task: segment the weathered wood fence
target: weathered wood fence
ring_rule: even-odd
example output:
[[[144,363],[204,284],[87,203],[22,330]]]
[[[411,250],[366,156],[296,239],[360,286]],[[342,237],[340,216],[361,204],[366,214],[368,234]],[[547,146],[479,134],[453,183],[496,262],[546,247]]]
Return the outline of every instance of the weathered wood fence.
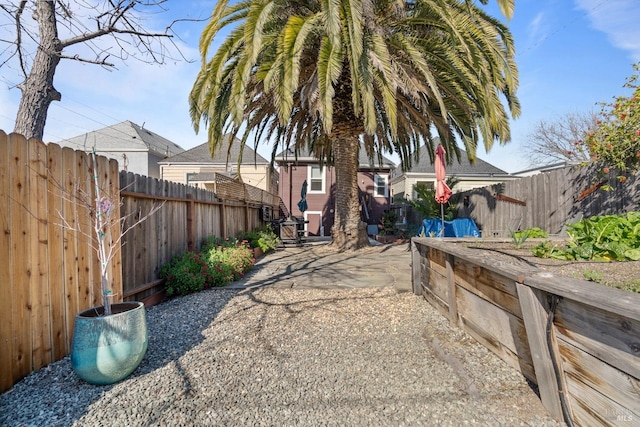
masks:
[[[640,295],[581,280],[555,276],[534,267],[497,261],[484,251],[475,250],[451,239],[412,238],[412,269],[414,293],[422,295],[454,324],[463,329],[527,378],[538,385],[543,406],[557,419],[562,420],[569,416],[575,425],[586,426],[640,425]]]
[[[533,227],[538,227],[552,234],[559,234],[566,223],[574,222],[584,217],[599,215],[626,213],[640,208],[640,178],[628,174],[626,182],[621,182],[615,177],[603,178],[593,167],[575,166],[551,171],[487,187],[472,190],[454,195],[457,205],[457,216],[472,218],[481,230],[483,237],[508,237],[510,232]],[[598,190],[605,184],[614,188],[610,191]]]
[[[89,156],[83,152],[24,138],[16,134],[7,135],[0,130],[0,392],[4,391],[29,373],[69,354],[75,316],[78,312],[100,303],[99,266],[92,240],[92,217],[86,207],[74,202],[74,194],[80,191],[92,197],[95,193],[92,184],[93,170]],[[224,193],[228,199],[223,200],[211,192],[165,181],[118,172],[118,163],[98,156],[99,177],[109,193],[120,191],[122,201],[121,214],[133,220],[149,211],[150,206],[165,202],[161,209],[127,234],[112,261],[112,286],[115,301],[138,299],[152,303],[158,299],[156,294],[161,284],[157,279],[160,266],[174,255],[191,248],[198,249],[203,239],[211,235],[226,237],[262,224],[260,213],[264,205],[277,209],[280,200],[277,196],[234,182],[220,183],[219,193]]]
[[[160,210],[125,235],[122,248],[123,277],[123,296],[125,300],[143,301],[148,305],[155,303],[162,298],[162,284],[158,277],[160,267],[175,255],[190,250],[199,249],[203,241],[209,236],[232,237],[241,231],[254,229],[264,223],[261,214],[264,205],[277,210],[279,197],[259,189],[231,180],[222,180],[216,183],[217,193],[172,182],[121,172],[120,185],[123,202],[120,213],[123,217],[132,215],[131,220],[137,219],[137,215],[147,212],[160,203],[164,204]]]

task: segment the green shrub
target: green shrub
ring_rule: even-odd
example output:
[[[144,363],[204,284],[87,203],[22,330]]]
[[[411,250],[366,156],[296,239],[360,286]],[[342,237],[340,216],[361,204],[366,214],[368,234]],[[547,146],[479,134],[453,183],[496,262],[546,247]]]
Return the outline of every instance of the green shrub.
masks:
[[[223,239],[212,237],[205,241],[200,252],[191,251],[174,257],[171,261],[162,266],[160,273],[160,278],[164,279],[167,296],[185,295],[208,288],[224,286],[242,277],[255,263],[252,252],[245,244],[234,239]]]
[[[164,279],[166,292],[168,296],[179,295],[185,295],[205,289],[208,279],[208,266],[201,253],[191,251],[180,255],[174,256],[171,261],[163,265],[160,271],[160,278]]]
[[[279,246],[280,242],[279,238],[269,226],[263,226],[250,231],[242,232],[238,233],[238,239],[242,241],[247,241],[251,248],[259,248],[264,252],[275,249]]]
[[[255,260],[251,251],[246,245],[241,243],[233,247],[225,247],[221,246],[217,248],[209,248],[205,253],[205,258],[210,268],[215,272],[219,274],[224,283],[215,286],[223,286],[232,281],[237,280],[253,267]]]

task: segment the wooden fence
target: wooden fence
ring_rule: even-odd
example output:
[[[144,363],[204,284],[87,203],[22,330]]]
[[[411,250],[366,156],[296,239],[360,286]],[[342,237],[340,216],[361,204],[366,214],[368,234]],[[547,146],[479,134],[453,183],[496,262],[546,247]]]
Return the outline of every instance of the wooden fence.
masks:
[[[0,392],[4,391],[29,373],[65,356],[70,350],[75,314],[101,302],[99,265],[91,238],[91,216],[86,207],[74,202],[74,193],[83,192],[91,199],[94,193],[92,182],[93,172],[89,156],[84,152],[49,144],[0,131]],[[226,237],[262,224],[260,212],[265,205],[277,210],[279,198],[258,189],[238,188],[234,182],[220,184],[221,191],[233,186],[233,191],[227,191],[228,200],[220,200],[214,193],[170,182],[118,172],[118,162],[98,156],[99,177],[109,193],[120,191],[122,199],[121,215],[134,219],[146,213],[153,204],[164,203],[161,209],[126,235],[112,262],[112,286],[115,301],[138,299],[151,303],[158,300],[156,293],[161,286],[158,277],[160,266],[174,255],[189,249],[198,249],[203,239],[211,235]]]
[[[542,403],[553,416],[560,420],[570,418],[575,425],[586,426],[640,425],[640,295],[581,280],[555,276],[534,267],[501,262],[481,251],[461,245],[458,239],[412,238],[412,269],[414,293],[422,295],[454,324],[463,329],[527,378],[538,385]]]
[[[516,180],[472,190],[454,195],[457,205],[457,216],[472,218],[481,230],[483,237],[508,237],[510,232],[533,227],[538,227],[553,235],[561,232],[566,223],[575,222],[582,218],[596,215],[617,214],[640,209],[640,180],[637,176],[629,175],[624,183],[614,177],[604,178],[592,167],[577,166],[563,168]],[[610,191],[599,190],[605,184],[614,188]]]
[[[261,214],[263,207],[278,208],[279,197],[262,190],[228,179],[220,178],[216,184],[217,193],[172,182],[121,172],[120,177],[121,194],[123,199],[122,216],[131,216],[132,221],[162,203],[162,208],[127,234],[123,240],[122,257],[124,275],[123,282],[123,296],[125,300],[141,301],[148,305],[154,304],[163,297],[162,284],[158,277],[160,267],[175,255],[190,250],[199,249],[203,241],[209,236],[232,237],[241,231],[254,229],[264,223]]]

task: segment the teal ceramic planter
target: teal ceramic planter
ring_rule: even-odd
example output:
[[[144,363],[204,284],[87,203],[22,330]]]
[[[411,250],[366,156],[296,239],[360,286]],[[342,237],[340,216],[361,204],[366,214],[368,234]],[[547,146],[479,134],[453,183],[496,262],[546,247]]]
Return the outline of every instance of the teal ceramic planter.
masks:
[[[115,383],[125,378],[135,370],[142,360],[147,349],[148,339],[144,304],[138,301],[112,304],[112,315],[102,317],[103,307],[92,308],[76,315],[71,354],[71,364],[73,369],[79,377],[91,384],[102,385]]]

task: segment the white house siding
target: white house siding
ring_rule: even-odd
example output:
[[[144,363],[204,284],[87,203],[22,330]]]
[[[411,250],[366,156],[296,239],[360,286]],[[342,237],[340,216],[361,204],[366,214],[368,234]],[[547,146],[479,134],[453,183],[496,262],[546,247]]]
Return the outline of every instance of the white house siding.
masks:
[[[435,188],[435,176],[413,175],[409,175],[405,174],[392,180],[390,187],[394,198],[398,195],[404,193],[406,201],[413,199],[413,187],[419,182],[433,182]],[[454,193],[467,191],[472,189],[485,187],[499,183],[517,179],[517,177],[513,177],[505,176],[492,179],[487,179],[487,177],[465,177],[455,176],[460,181],[451,189]]]

